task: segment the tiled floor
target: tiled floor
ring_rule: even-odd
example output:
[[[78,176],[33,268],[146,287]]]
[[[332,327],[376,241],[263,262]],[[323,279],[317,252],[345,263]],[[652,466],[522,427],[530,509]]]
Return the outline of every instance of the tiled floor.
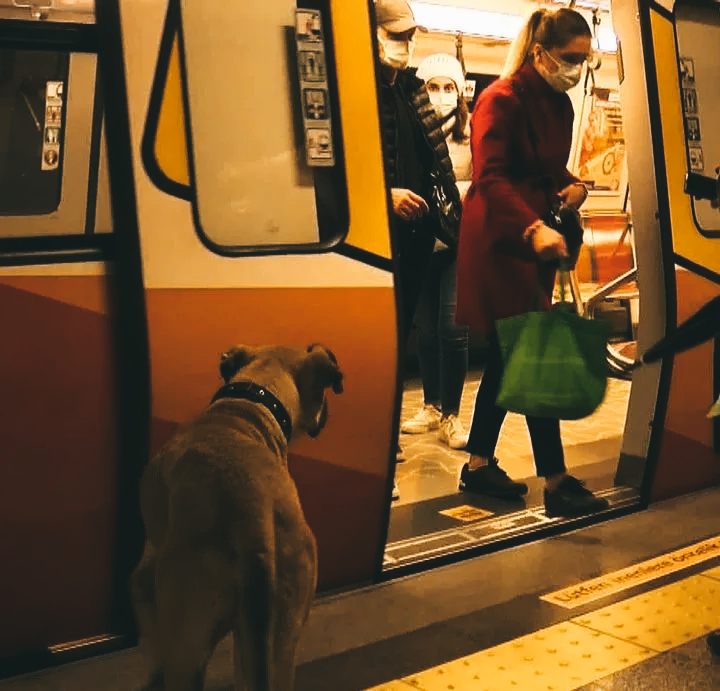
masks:
[[[457,481],[461,467],[467,461],[467,453],[453,450],[438,440],[437,431],[416,435],[400,434],[400,443],[407,460],[397,466],[396,476],[400,492],[400,500],[393,503],[397,506],[443,496],[457,492]],[[583,420],[560,423],[567,466],[572,468],[619,456],[630,391],[630,382],[610,378],[605,401],[593,415]],[[532,477],[535,473],[530,441],[524,420],[520,415],[509,414],[504,425],[496,454],[505,470],[514,478]],[[460,412],[460,421],[469,431],[476,392],[481,378],[481,371],[472,371],[466,381]],[[402,421],[414,416],[423,403],[422,388],[419,378],[407,381],[404,393],[401,416]]]

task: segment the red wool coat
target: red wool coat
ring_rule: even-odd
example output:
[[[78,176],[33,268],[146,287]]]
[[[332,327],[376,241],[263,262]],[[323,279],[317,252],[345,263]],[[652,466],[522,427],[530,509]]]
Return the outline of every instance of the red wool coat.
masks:
[[[508,79],[498,80],[481,93],[471,118],[472,182],[464,203],[457,262],[457,304],[456,321],[487,332],[493,330],[495,320],[529,311],[537,305],[538,277],[535,253],[523,237],[526,229],[550,210],[543,186],[543,176],[551,175],[556,193],[579,180],[566,169],[572,142],[574,112],[568,94],[555,92],[531,65],[525,65],[511,78],[520,84],[527,104],[525,109]],[[528,110],[532,112],[532,120],[538,139],[539,166],[529,137]],[[547,308],[550,304],[554,275],[548,275],[544,283],[543,299]]]

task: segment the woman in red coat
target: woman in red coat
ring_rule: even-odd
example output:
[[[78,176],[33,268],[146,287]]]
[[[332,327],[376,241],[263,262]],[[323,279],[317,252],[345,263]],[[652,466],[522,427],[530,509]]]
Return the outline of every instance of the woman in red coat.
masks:
[[[458,274],[457,321],[488,333],[489,342],[487,363],[476,400],[472,426],[466,449],[472,455],[461,471],[460,489],[514,500],[527,493],[527,484],[512,481],[499,466],[494,453],[506,412],[495,404],[504,368],[494,324],[496,320],[537,309],[538,302],[549,308],[556,273],[547,262],[569,255],[564,237],[540,221],[549,211],[550,199],[577,208],[584,202],[588,191],[566,168],[572,142],[574,112],[566,91],[579,83],[583,64],[591,53],[591,32],[583,16],[573,10],[563,8],[557,11],[537,10],[511,48],[502,76],[480,95],[471,119],[473,180],[464,204],[457,267]],[[547,515],[580,516],[607,508],[608,503],[589,492],[580,481],[566,473],[558,420],[527,417],[537,474],[546,480],[544,495]],[[535,147],[530,131],[535,130]]]

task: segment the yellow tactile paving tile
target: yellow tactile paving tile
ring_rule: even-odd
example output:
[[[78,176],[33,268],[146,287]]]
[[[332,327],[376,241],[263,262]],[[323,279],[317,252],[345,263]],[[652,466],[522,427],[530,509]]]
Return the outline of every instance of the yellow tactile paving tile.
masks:
[[[651,657],[654,653],[640,646],[600,633],[592,631],[573,623],[562,623],[501,645],[403,679],[408,686],[423,691],[489,691],[522,690],[543,691],[569,691]]]
[[[510,691],[515,690],[550,691],[571,691],[629,667],[720,628],[720,566],[668,585],[622,601],[503,644],[374,688],[366,691],[408,691],[413,688],[422,691]]]
[[[525,636],[503,644],[393,682],[378,686],[367,691],[408,691],[413,688],[422,691],[509,691],[522,689],[536,691],[571,691],[629,667],[720,628],[720,567],[718,567]]]
[[[720,582],[703,575],[696,575],[675,583],[617,603],[571,620],[580,625],[656,651],[665,651],[706,634],[720,626]]]

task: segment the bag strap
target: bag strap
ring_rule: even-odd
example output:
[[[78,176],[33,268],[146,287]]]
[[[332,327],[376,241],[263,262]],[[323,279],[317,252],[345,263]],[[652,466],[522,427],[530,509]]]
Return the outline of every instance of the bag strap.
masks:
[[[559,262],[558,272],[560,280],[560,300],[561,304],[565,304],[566,288],[566,280],[568,277],[569,270],[567,266],[567,262],[562,258]]]
[[[569,282],[568,278],[569,270],[565,259],[560,259],[558,269],[560,285],[560,304],[564,305]],[[533,311],[542,311],[542,297],[544,290],[542,279],[543,274],[542,269],[542,265],[538,263],[537,280],[537,286],[536,297]]]

